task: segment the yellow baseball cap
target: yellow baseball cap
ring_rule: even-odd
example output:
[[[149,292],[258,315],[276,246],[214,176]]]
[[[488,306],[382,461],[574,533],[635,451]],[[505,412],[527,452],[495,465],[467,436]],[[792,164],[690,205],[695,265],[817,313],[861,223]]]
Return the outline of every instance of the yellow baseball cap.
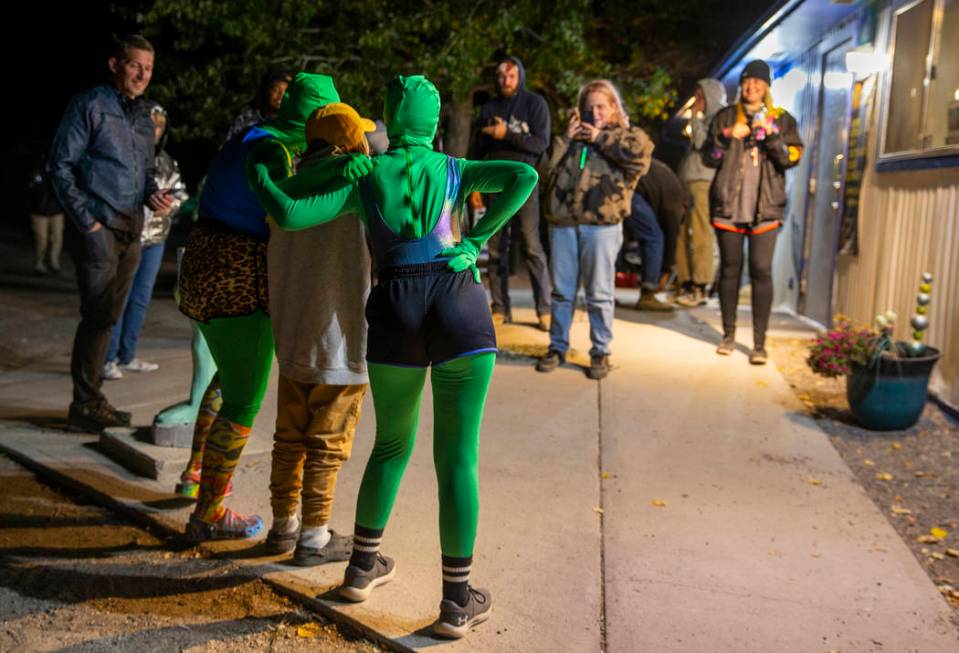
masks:
[[[376,124],[371,120],[361,117],[354,108],[345,103],[335,102],[323,106],[314,111],[309,117],[306,124],[307,141],[311,142],[317,139],[349,151],[358,149],[365,138],[365,133],[376,131]]]

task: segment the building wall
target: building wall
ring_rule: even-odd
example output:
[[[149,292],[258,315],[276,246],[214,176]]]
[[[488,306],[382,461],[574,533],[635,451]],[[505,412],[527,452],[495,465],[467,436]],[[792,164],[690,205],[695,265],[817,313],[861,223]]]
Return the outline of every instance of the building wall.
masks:
[[[871,323],[875,315],[888,309],[895,310],[899,316],[896,337],[911,339],[910,318],[914,312],[916,296],[922,272],[931,272],[934,276],[926,342],[944,352],[934,372],[931,388],[942,400],[954,407],[959,407],[959,169],[876,173],[873,155],[864,180],[859,224],[860,252],[858,256],[839,256],[837,272],[835,306],[838,311],[862,322]]]

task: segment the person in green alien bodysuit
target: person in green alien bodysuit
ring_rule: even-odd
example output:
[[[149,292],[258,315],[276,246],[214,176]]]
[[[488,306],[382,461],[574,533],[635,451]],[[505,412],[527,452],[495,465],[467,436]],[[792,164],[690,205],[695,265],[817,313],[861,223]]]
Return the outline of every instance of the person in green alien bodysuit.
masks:
[[[267,307],[266,246],[269,235],[265,212],[250,188],[257,171],[279,180],[291,174],[293,161],[306,147],[305,123],[312,110],[340,99],[329,76],[300,73],[293,79],[276,118],[236,135],[223,146],[209,168],[199,202],[200,217],[189,238],[181,266],[179,310],[196,322],[216,363],[223,401],[204,443],[197,506],[187,525],[187,536],[194,540],[253,537],[264,528],[260,516],[243,516],[223,506],[223,500],[265,393],[273,357],[273,337]],[[332,164],[316,171],[325,180],[344,171]]]
[[[376,439],[358,494],[353,553],[339,594],[349,600],[364,601],[375,587],[390,580],[396,571],[393,560],[379,553],[379,546],[414,442],[423,387],[430,366],[434,415],[434,459],[438,481],[443,578],[443,598],[434,632],[442,636],[460,637],[490,615],[491,593],[468,585],[478,518],[478,449],[480,425],[495,360],[495,336],[488,305],[475,262],[482,245],[523,205],[537,182],[537,173],[525,163],[501,161],[481,162],[455,159],[431,150],[440,110],[439,92],[425,76],[395,77],[387,86],[385,114],[390,150],[374,159],[373,171],[356,182],[309,180],[310,170],[275,184],[266,168],[257,166],[256,195],[283,229],[301,229],[355,212],[365,224],[379,279],[369,297],[366,312],[369,325],[367,360],[376,417]],[[470,192],[501,193],[481,222],[457,244],[450,226],[453,211]],[[291,199],[286,191],[310,183],[319,190],[312,196]]]

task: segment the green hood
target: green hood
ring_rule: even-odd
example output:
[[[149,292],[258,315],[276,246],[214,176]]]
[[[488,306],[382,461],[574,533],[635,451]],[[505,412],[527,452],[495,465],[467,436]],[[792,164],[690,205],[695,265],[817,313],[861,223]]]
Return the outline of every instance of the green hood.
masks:
[[[417,145],[431,148],[438,124],[440,108],[440,95],[433,83],[421,75],[407,77],[399,76],[389,81],[386,92],[384,114],[391,150],[403,145]]]
[[[305,126],[309,115],[318,108],[330,103],[339,102],[340,98],[329,75],[300,73],[296,74],[284,97],[277,116],[263,125],[262,128],[295,152],[300,153],[306,149],[306,139]]]

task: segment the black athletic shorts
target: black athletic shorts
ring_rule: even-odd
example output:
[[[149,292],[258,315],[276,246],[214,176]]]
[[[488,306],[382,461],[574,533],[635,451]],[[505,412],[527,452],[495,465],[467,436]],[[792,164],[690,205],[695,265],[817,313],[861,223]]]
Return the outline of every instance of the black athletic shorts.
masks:
[[[470,270],[456,273],[448,269],[446,262],[393,267],[379,272],[378,284],[372,289],[367,302],[366,313],[368,328],[367,362],[409,367],[425,367],[442,363],[469,354],[496,351],[495,333],[483,284],[474,283]]]

